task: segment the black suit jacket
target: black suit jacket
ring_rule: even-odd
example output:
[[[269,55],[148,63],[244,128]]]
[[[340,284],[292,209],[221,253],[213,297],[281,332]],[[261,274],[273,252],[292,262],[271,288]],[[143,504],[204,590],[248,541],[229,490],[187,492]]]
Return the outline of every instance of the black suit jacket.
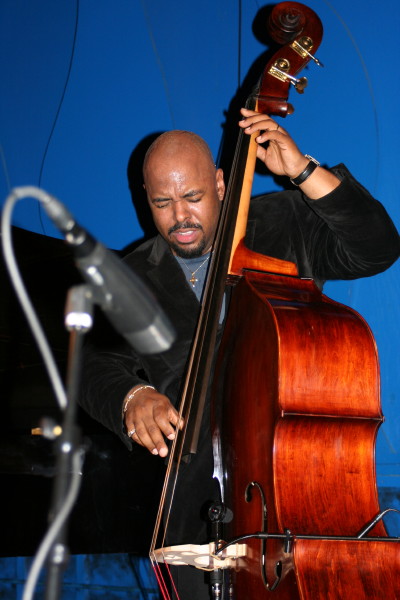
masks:
[[[251,204],[246,241],[250,248],[259,252],[296,263],[301,277],[313,277],[320,286],[326,279],[351,279],[373,275],[388,268],[399,256],[400,243],[397,231],[382,205],[377,201],[354,179],[342,164],[332,170],[342,179],[340,186],[328,195],[316,201],[310,200],[298,190],[279,192],[253,199]],[[176,403],[199,312],[199,304],[180,267],[164,240],[158,236],[143,244],[125,258],[126,263],[140,276],[157,298],[177,332],[177,340],[169,350],[157,355],[139,356],[117,336],[98,327],[87,347],[81,405],[91,416],[116,433],[127,446],[131,447],[131,442],[123,428],[122,403],[127,392],[138,383],[149,383]]]

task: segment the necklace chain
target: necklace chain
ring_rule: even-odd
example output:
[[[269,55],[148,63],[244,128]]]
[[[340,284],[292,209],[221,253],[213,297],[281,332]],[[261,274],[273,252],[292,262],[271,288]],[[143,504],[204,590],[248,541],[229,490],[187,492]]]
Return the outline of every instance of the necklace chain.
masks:
[[[193,289],[198,281],[197,277],[195,279],[195,274],[202,268],[209,259],[211,255],[208,255],[204,261],[193,271],[192,271],[184,261],[182,258],[182,262],[186,268],[191,274],[191,279],[190,277],[189,281],[192,285]]]

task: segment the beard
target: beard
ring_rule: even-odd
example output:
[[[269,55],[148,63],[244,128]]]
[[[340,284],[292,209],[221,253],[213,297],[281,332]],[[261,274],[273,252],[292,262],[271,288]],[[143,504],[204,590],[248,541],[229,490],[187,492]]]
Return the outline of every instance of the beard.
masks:
[[[178,245],[174,242],[169,240],[169,244],[172,250],[180,257],[185,259],[196,258],[201,257],[205,249],[206,243],[204,236],[200,241],[196,247],[185,248],[185,246]],[[189,228],[196,229],[202,229],[201,225],[195,224],[188,222],[181,224],[178,223],[174,226],[169,229],[168,233],[169,235],[175,231],[179,229]]]
[[[193,258],[197,258],[203,255],[205,249],[206,243],[204,237],[196,247],[186,248],[176,244],[170,242],[170,246],[176,254],[181,258],[188,259]]]

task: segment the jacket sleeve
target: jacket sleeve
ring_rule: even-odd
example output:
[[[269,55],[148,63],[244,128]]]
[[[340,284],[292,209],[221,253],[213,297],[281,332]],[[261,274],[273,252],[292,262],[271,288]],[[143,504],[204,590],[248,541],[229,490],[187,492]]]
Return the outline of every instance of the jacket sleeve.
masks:
[[[118,334],[114,333],[104,319],[100,318],[100,323],[93,334],[89,336],[84,348],[82,385],[79,399],[79,403],[90,416],[118,435],[123,442],[130,448],[132,444],[125,431],[123,424],[123,400],[130,389],[136,385],[143,383],[148,383],[140,359],[131,348]]]
[[[320,279],[351,279],[374,275],[387,269],[397,260],[400,252],[400,239],[396,228],[382,204],[373,198],[369,193],[349,172],[343,164],[333,170],[342,180],[340,186],[330,194],[318,200],[304,199],[308,206],[319,218],[307,233],[308,237],[306,243],[313,271]]]
[[[246,241],[250,247],[258,252],[295,262],[298,266],[300,275],[306,277],[312,277],[319,282],[330,279],[353,279],[373,275],[385,270],[398,258],[400,250],[399,234],[382,204],[373,198],[363,186],[355,180],[343,164],[331,169],[341,180],[340,185],[329,194],[317,200],[308,199],[299,189],[280,192],[257,198],[252,201]]]

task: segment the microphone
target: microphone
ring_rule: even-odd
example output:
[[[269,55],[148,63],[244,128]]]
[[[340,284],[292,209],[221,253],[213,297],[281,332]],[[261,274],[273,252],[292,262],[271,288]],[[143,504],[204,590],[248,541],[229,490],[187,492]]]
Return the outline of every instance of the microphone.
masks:
[[[47,194],[42,198],[45,211],[58,229],[64,234],[66,242],[72,247],[76,264],[86,282],[93,286],[96,300],[114,327],[139,353],[148,354],[162,352],[169,349],[175,338],[175,331],[157,301],[142,281],[117,255],[91,236],[85,229],[81,227],[63,204],[53,196]]]

